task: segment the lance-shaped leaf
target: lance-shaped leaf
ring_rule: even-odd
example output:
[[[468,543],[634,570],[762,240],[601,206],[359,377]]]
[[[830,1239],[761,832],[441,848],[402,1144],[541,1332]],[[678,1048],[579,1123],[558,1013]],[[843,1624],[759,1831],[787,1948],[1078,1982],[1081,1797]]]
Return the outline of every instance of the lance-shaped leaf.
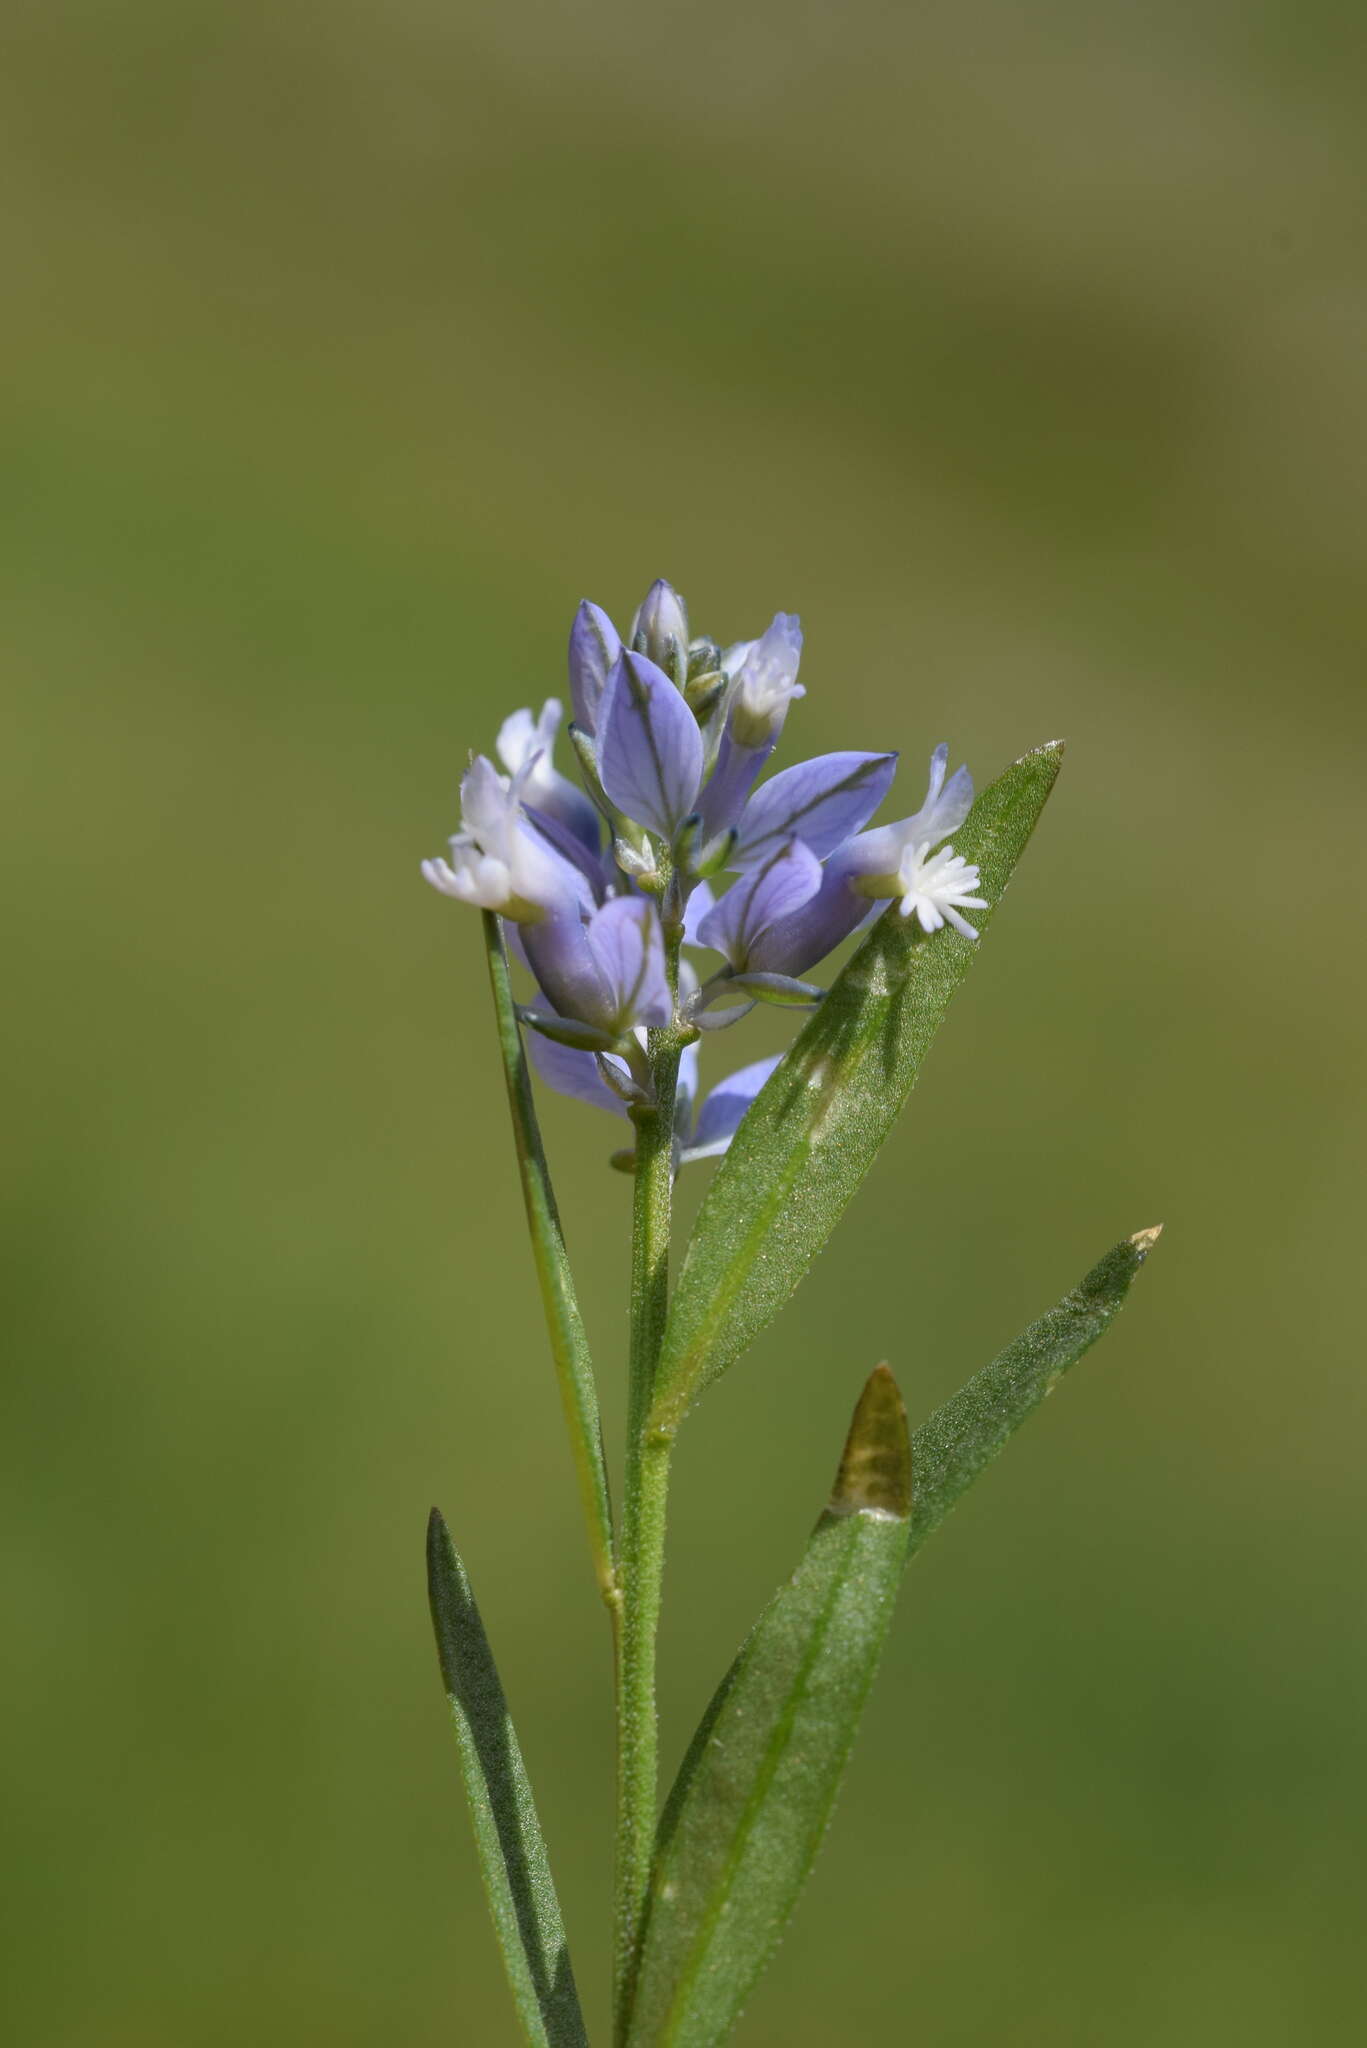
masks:
[[[440,1514],[433,1509],[428,1530],[429,1595],[441,1669],[453,1717],[484,1884],[525,2039],[537,2048],[587,2048],[587,2037],[573,1977],[562,1918],[527,1774],[491,1651],[467,1575]]]
[[[783,1305],[840,1218],[888,1134],[915,1080],[941,1019],[980,945],[947,928],[929,936],[892,908],[874,926],[759,1096],[740,1129],[703,1202],[682,1268],[665,1335],[652,1418],[655,1428],[672,1432],[703,1385],[722,1373]],[[981,793],[955,842],[956,851],[981,870],[980,889],[989,906],[977,918],[984,935],[1059,771],[1063,748],[1056,742],[1029,753]]]
[[[725,2039],[788,1920],[819,1846],[888,1630],[907,1546],[913,1481],[905,1414],[893,1377],[884,1365],[872,1375],[856,1409],[831,1501],[794,1576],[761,1617],[703,1717],[661,1821],[628,2037],[632,2048],[709,2048]]]
[[[911,1443],[917,1479],[909,1550],[914,1553],[1065,1373],[1103,1333],[1124,1302],[1133,1279],[1160,1235],[1159,1225],[1120,1241],[1058,1304],[1030,1326],[917,1430]]]

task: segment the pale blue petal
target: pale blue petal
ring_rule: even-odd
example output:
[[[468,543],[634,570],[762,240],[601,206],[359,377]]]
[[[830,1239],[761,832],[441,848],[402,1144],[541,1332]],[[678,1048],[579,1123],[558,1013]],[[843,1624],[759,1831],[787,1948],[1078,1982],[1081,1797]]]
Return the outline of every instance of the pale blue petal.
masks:
[[[685,943],[694,947],[706,944],[699,936],[700,927],[713,908],[717,899],[709,883],[703,880],[694,885],[685,908],[683,937]]]
[[[670,1023],[674,1009],[667,976],[662,928],[653,903],[643,896],[615,897],[592,915],[586,928],[587,945],[604,984],[611,990],[617,1022],[621,1029],[637,1023],[659,1026]]]
[[[615,866],[603,858],[597,827],[597,814],[590,805],[594,820],[593,838],[589,840],[554,812],[544,811],[537,806],[524,804],[526,817],[562,858],[576,866],[589,884],[594,903],[601,901],[607,882],[616,876]]]
[[[814,852],[800,839],[790,839],[755,866],[745,870],[699,925],[699,942],[723,953],[735,970],[750,965],[757,941],[770,926],[790,919],[822,886],[822,868]]]
[[[684,1048],[681,1054],[676,1087],[675,1110],[675,1130],[681,1144],[688,1142],[699,1091],[699,1075],[700,1051],[698,1043],[694,1042]]]
[[[522,935],[524,951],[536,980],[548,996],[552,1010],[560,1016],[613,1031],[616,1027],[618,1006],[613,988],[601,971],[596,956],[589,946],[584,917],[553,917],[525,927]]]
[[[678,690],[662,670],[642,654],[624,653],[614,666],[600,707],[599,772],[607,797],[626,817],[671,841],[696,805],[704,763],[704,745],[696,720]]]
[[[626,1104],[602,1079],[595,1057],[592,1053],[568,1047],[548,1039],[532,1028],[524,1034],[531,1063],[539,1078],[557,1092],[622,1116],[627,1114]]]
[[[703,838],[708,840],[737,823],[752,788],[773,749],[773,737],[760,747],[739,746],[728,731],[722,736],[714,769],[703,790],[699,805],[703,823]]]
[[[693,1142],[695,1148],[714,1145],[733,1136],[743,1117],[760,1090],[778,1065],[781,1055],[775,1055],[757,1061],[737,1071],[717,1084],[705,1098],[699,1111]]]
[[[966,766],[962,766],[946,781],[948,747],[943,743],[932,753],[926,798],[920,810],[912,816],[878,828],[864,835],[859,844],[865,874],[895,874],[904,848],[925,843],[937,845],[949,837],[968,816],[975,795],[972,777]]]
[[[575,723],[591,735],[596,731],[599,708],[609,675],[621,652],[621,641],[612,622],[600,607],[586,600],[579,606],[571,632],[568,653],[569,681]]]
[[[865,825],[886,795],[896,771],[897,754],[844,752],[817,757],[780,772],[751,797],[741,818],[735,864],[747,864],[763,856],[780,840],[794,834],[802,839],[820,859]]]
[[[774,923],[758,936],[746,965],[752,970],[802,977],[862,924],[870,912],[869,899],[852,887],[852,876],[864,871],[858,851],[861,841],[855,838],[833,855],[824,867],[820,889],[790,916]]]

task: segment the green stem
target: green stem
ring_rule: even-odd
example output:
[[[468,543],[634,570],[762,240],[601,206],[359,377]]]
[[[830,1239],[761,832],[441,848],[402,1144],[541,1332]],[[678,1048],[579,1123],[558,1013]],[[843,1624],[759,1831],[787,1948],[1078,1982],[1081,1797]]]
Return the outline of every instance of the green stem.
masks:
[[[621,1598],[613,1558],[613,1526],[595,1380],[537,1120],[526,1058],[514,1003],[500,919],[491,912],[483,913],[488,968],[533,1255],[597,1581],[612,1618],[615,1640],[619,1638]]]
[[[618,1785],[615,1924],[615,2040],[625,2041],[635,1983],[641,1919],[653,1855],[657,1805],[656,1639],[661,1598],[671,1439],[650,1434],[648,1420],[668,1301],[668,1265],[672,1201],[674,1105],[682,1038],[676,1030],[651,1031],[649,1050],[654,1102],[632,1112],[637,1136],[633,1217],[628,1425],[619,1581],[623,1602],[618,1694]]]

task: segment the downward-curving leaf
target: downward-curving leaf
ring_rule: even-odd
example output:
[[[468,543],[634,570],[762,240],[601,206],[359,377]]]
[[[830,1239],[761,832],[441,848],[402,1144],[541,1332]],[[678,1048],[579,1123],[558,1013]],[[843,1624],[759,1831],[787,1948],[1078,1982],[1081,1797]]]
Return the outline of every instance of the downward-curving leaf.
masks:
[[[536,2048],[587,2048],[587,2038],[572,1972],[563,1923],[530,1786],[498,1674],[468,1578],[440,1514],[433,1509],[428,1528],[429,1594],[441,1668],[454,1722],[484,1884],[525,2039]]]
[[[797,1571],[759,1620],[707,1711],[683,1765],[660,1826],[628,2040],[631,2048],[711,2048],[726,2038],[787,1921],[818,1849],[887,1633],[907,1548],[912,1476],[904,1410],[892,1374],[881,1366],[870,1379],[856,1409],[830,1507],[818,1523]]]
[[[786,1301],[844,1212],[897,1118],[951,998],[971,966],[979,945],[948,927],[929,937],[893,909],[875,925],[750,1108],[702,1204],[671,1307],[657,1379],[652,1421],[662,1431],[673,1431],[702,1386],[722,1374]],[[985,932],[1057,776],[1063,748],[1057,742],[1027,754],[982,792],[953,846],[979,868],[988,909],[974,915]]]
[[[1075,1362],[1100,1337],[1123,1304],[1132,1281],[1161,1233],[1159,1225],[1122,1240],[1052,1309],[1034,1323],[915,1431],[911,1444],[916,1480],[909,1551],[918,1549],[982,1471]]]

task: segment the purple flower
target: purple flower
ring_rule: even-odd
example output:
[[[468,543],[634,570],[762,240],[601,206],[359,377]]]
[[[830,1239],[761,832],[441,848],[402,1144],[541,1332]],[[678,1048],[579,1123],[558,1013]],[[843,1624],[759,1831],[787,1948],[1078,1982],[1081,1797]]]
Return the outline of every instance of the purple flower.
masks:
[[[818,858],[803,841],[793,838],[773,848],[766,859],[745,871],[697,924],[697,943],[723,953],[734,973],[751,967],[755,954],[769,928],[792,918],[821,889],[822,869]]]
[[[964,920],[948,915],[956,906],[975,907],[981,902],[965,893],[978,885],[978,873],[955,859],[956,866],[925,862],[932,846],[963,822],[972,803],[972,780],[964,767],[946,782],[947,746],[940,746],[932,756],[926,801],[912,818],[847,839],[825,862],[820,888],[790,915],[775,920],[754,938],[748,963],[749,971],[798,977],[814,966],[890,899],[902,896],[906,915],[926,904],[923,930],[939,928],[926,919],[933,913],[965,930]]]
[[[663,937],[654,904],[642,896],[618,896],[586,916],[556,917],[528,927],[522,935],[527,961],[556,1013],[562,1018],[597,1028],[610,1042],[637,1025],[660,1026],[672,1021],[673,1003],[666,973]]]
[[[598,769],[605,794],[621,814],[671,842],[696,805],[704,767],[704,746],[697,722],[678,689],[655,663],[640,653],[624,652],[613,667],[600,708]]]
[[[534,719],[529,709],[516,710],[502,723],[497,740],[497,752],[506,771],[517,780],[521,798],[526,806],[562,824],[596,856],[600,843],[599,817],[594,804],[582,789],[555,769],[553,759],[554,742],[563,717],[561,703],[553,698],[546,701],[538,718]]]
[[[805,695],[805,688],[796,681],[804,641],[798,616],[778,613],[765,633],[750,645],[737,674],[728,717],[728,731],[735,744],[749,751],[770,750],[781,733],[790,703]]]
[[[860,843],[852,839],[825,863],[818,889],[791,914],[775,920],[754,936],[746,964],[749,972],[800,978],[853,933],[875,908],[854,886],[857,858],[851,864],[850,851]]]
[[[575,918],[591,899],[584,875],[533,828],[522,807],[522,786],[535,761],[510,779],[501,775],[485,756],[476,756],[461,783],[461,830],[449,840],[450,860],[438,858],[422,862],[423,877],[443,894],[531,925],[547,919]]]
[[[710,838],[734,825],[781,732],[789,703],[806,693],[795,681],[802,645],[801,625],[796,615],[778,614],[761,639],[737,645],[722,656],[724,676],[729,661],[734,679],[725,728],[722,733],[715,766],[703,792],[700,805],[705,837]]]

